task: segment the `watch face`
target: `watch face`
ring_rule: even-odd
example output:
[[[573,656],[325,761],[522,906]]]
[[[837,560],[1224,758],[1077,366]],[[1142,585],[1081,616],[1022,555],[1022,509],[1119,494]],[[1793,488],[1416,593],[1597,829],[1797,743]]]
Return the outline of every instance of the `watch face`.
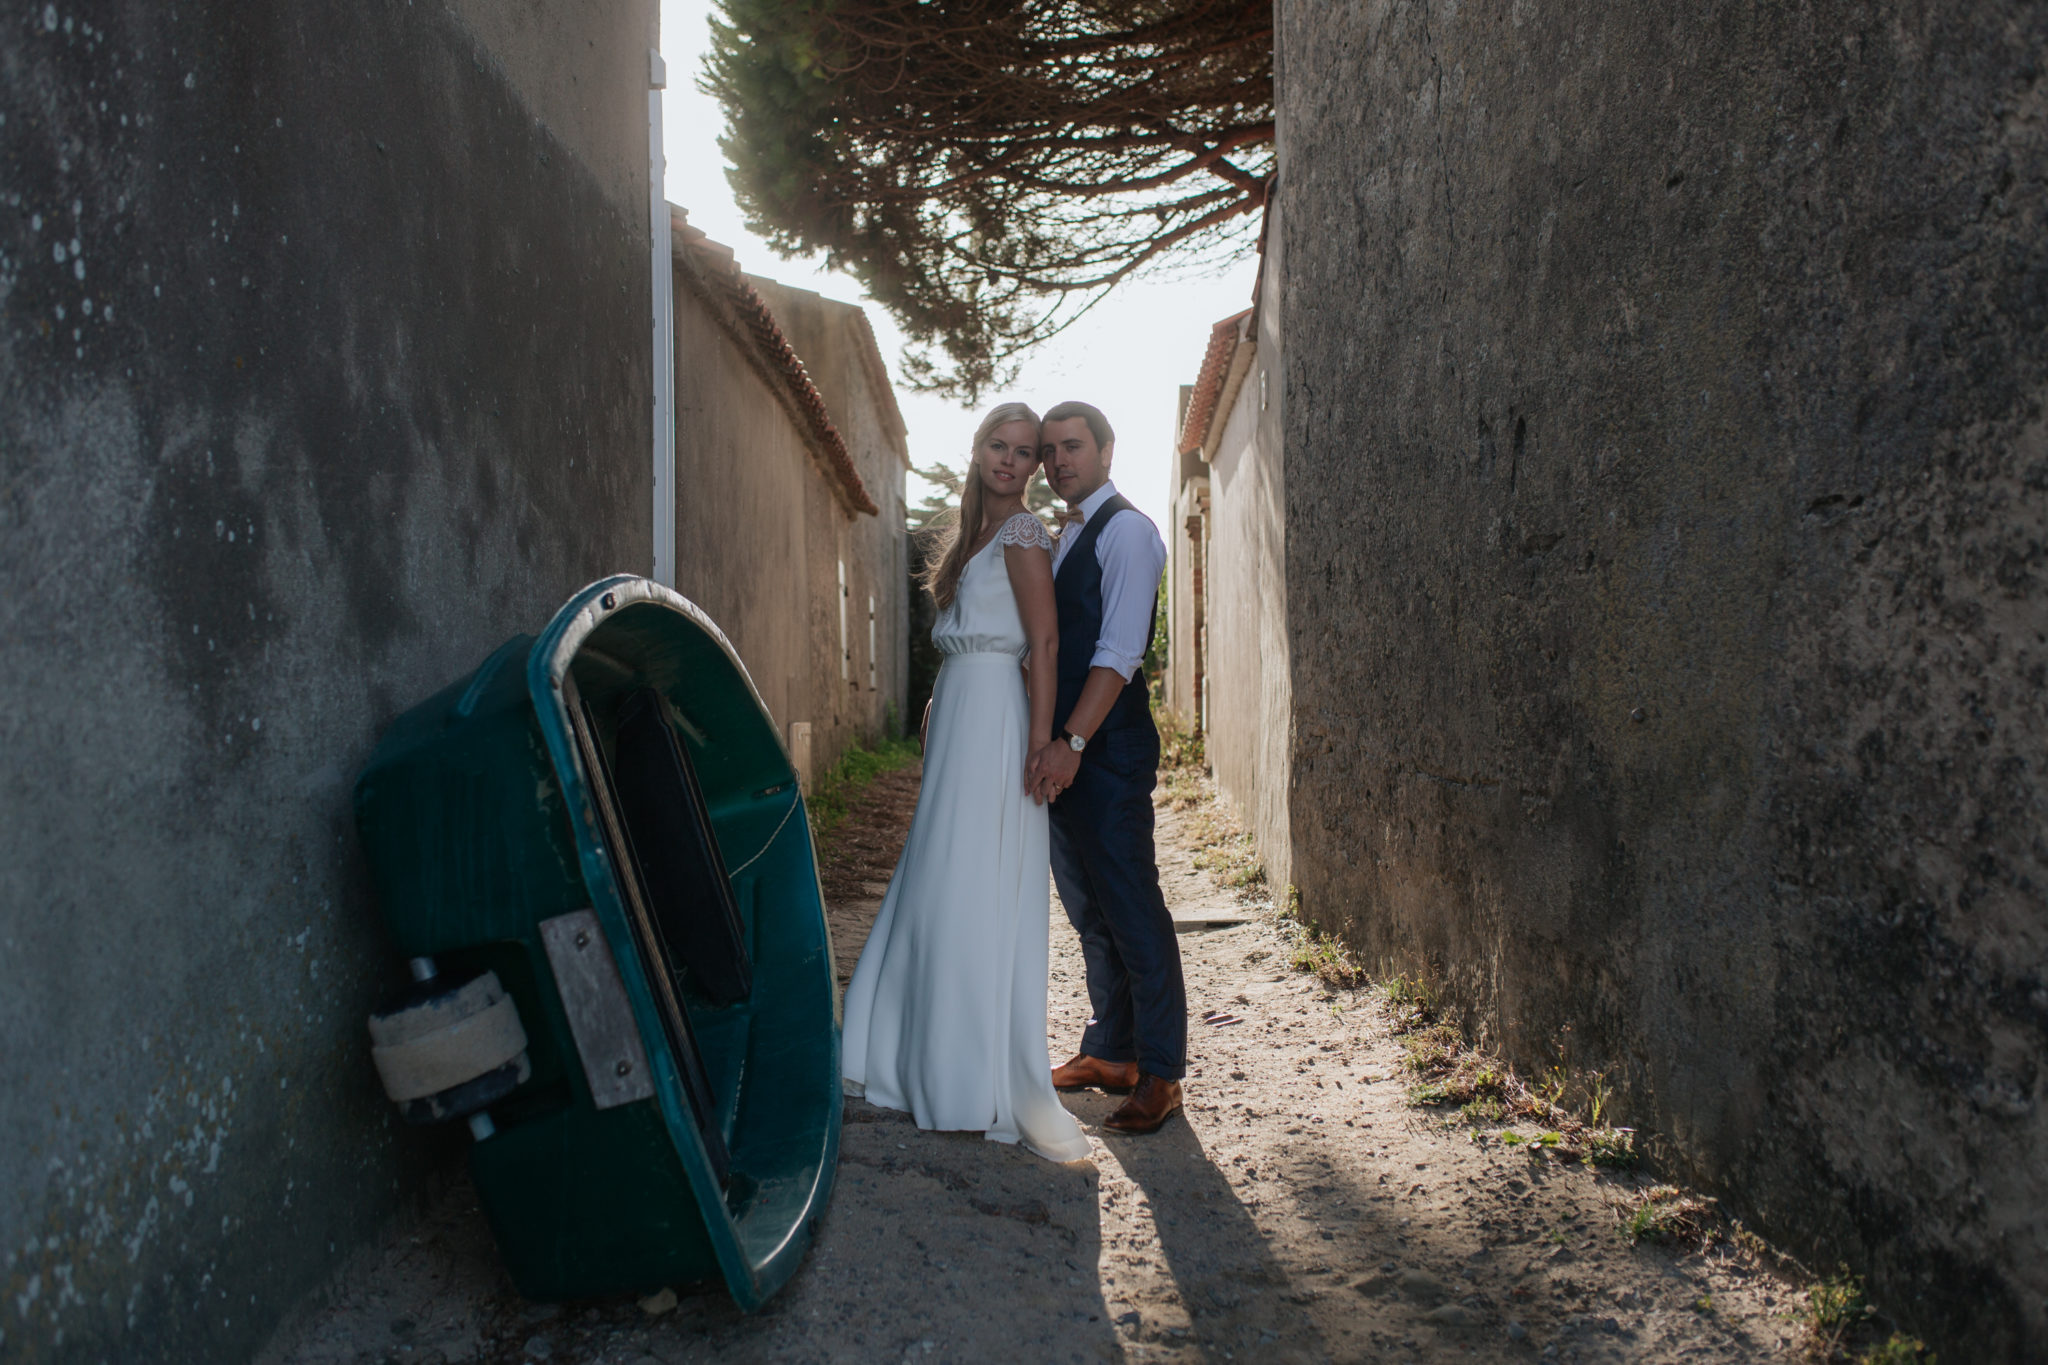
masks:
[[[1077,735],[1070,735],[1068,741],[1071,748],[1076,752],[1080,752],[1084,750],[1086,743],[1085,739]]]

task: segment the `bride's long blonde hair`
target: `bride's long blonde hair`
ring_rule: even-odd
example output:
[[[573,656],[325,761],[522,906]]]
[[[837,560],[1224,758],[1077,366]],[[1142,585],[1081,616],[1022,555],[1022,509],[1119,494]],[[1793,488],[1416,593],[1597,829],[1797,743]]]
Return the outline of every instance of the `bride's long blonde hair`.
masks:
[[[941,531],[939,540],[926,560],[924,583],[942,611],[952,604],[974,540],[978,536],[982,519],[985,489],[974,461],[988,435],[1003,425],[1022,420],[1038,425],[1040,418],[1032,408],[1021,402],[1006,402],[993,407],[980,421],[970,446],[970,462],[964,478],[958,515],[952,525]]]

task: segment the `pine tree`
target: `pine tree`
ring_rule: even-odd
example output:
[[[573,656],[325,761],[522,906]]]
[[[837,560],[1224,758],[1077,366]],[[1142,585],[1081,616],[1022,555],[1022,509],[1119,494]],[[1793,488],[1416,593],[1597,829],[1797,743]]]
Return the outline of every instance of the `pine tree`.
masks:
[[[1215,259],[1246,247],[1273,171],[1271,0],[722,0],[703,88],[724,102],[732,185],[752,230],[789,255],[818,253],[859,280],[898,320],[912,344],[904,366],[911,383],[971,400],[1012,372],[1017,353],[1068,325],[1113,286],[1154,261]]]

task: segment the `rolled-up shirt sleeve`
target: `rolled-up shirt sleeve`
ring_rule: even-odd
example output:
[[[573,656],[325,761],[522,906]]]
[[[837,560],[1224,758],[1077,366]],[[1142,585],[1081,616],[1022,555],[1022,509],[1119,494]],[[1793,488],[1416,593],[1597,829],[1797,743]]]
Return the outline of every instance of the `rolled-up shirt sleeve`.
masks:
[[[1112,669],[1127,681],[1140,667],[1150,643],[1153,610],[1166,561],[1166,547],[1148,518],[1134,511],[1115,516],[1097,537],[1095,549],[1102,572],[1102,627],[1090,664]]]

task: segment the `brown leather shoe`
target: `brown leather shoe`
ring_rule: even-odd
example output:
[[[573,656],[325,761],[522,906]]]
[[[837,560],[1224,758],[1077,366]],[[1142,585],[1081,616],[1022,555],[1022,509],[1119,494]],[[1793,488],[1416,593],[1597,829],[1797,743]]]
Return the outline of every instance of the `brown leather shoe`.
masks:
[[[1108,1093],[1129,1094],[1138,1082],[1139,1072],[1135,1062],[1112,1062],[1079,1053],[1068,1062],[1052,1069],[1051,1080],[1057,1090],[1070,1091],[1088,1088],[1098,1088]]]
[[[1149,1134],[1159,1129],[1171,1117],[1182,1109],[1182,1091],[1180,1083],[1141,1073],[1135,1093],[1103,1122],[1103,1126],[1111,1131],[1128,1134]]]

